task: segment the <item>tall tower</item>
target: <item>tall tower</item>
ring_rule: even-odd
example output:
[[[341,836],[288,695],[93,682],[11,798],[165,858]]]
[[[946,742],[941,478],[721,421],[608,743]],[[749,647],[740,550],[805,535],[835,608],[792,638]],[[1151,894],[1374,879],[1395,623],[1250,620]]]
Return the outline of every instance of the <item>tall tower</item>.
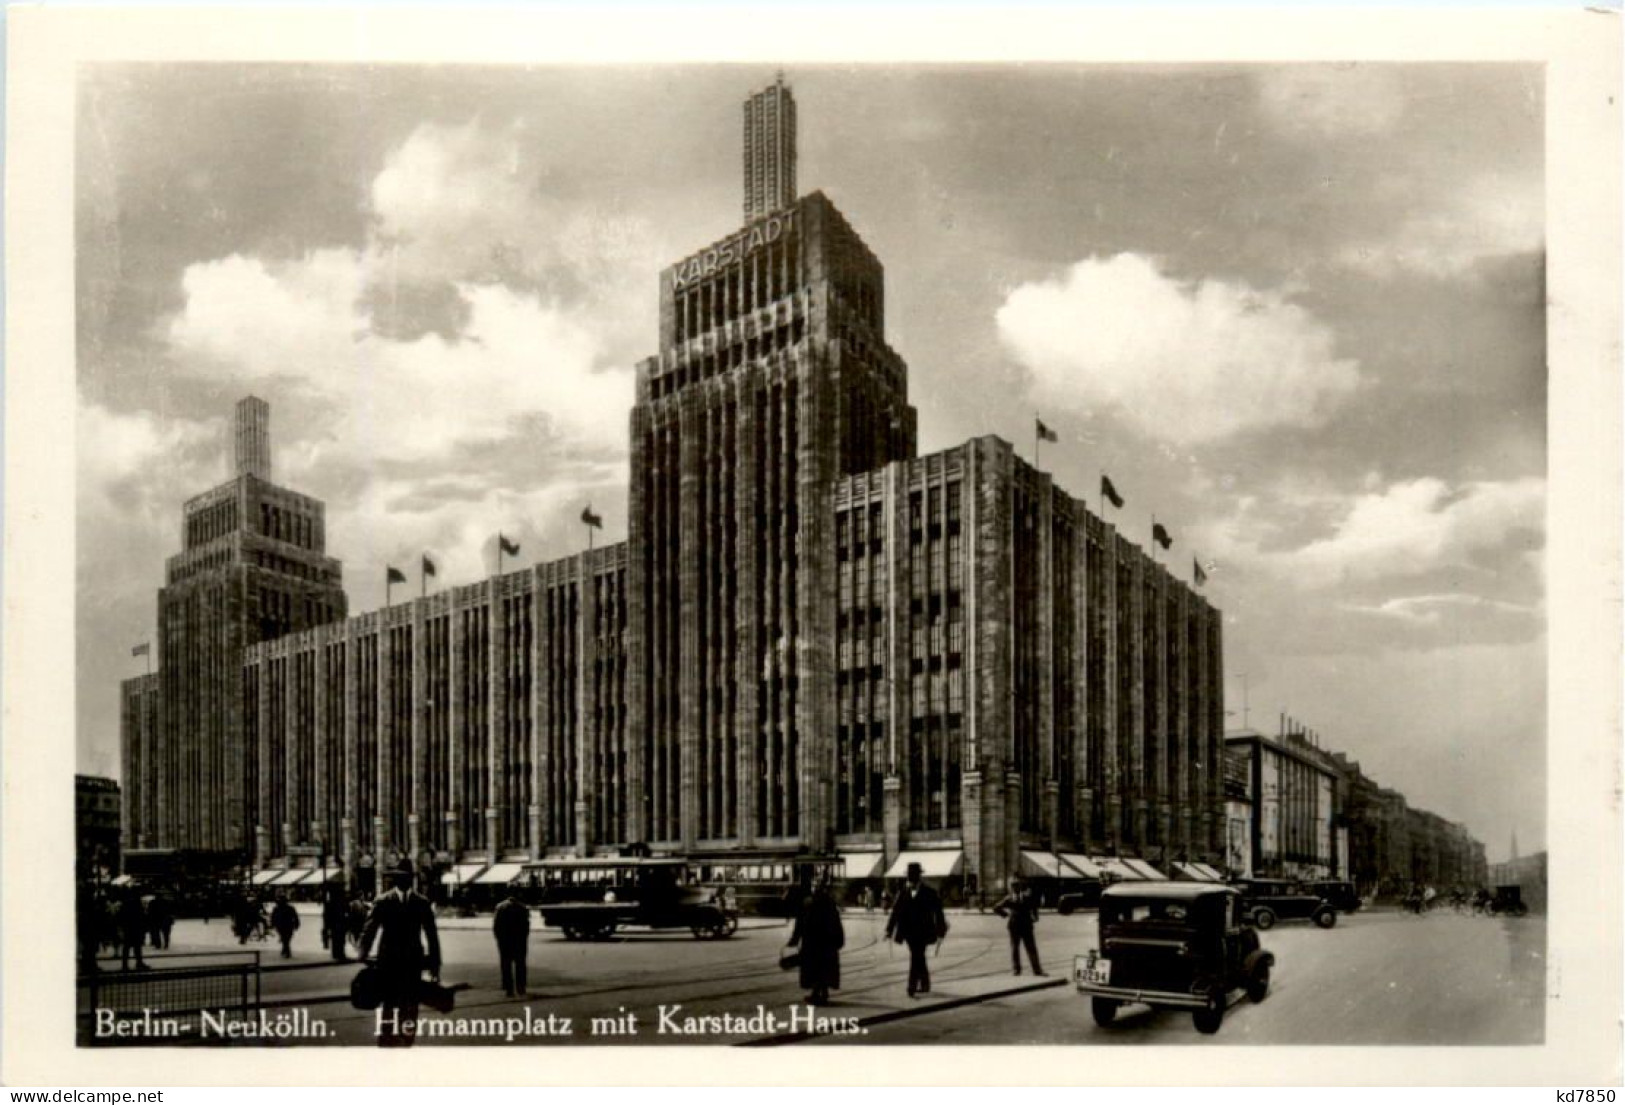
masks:
[[[745,223],[788,207],[796,200],[796,109],[794,100],[780,73],[775,84],[751,96],[744,104],[743,170],[744,174],[743,207]]]
[[[125,757],[143,764],[141,781],[126,778],[132,800],[144,803],[138,846],[232,850],[252,847],[259,755],[251,733],[245,732],[242,683],[242,648],[262,640],[343,618],[348,610],[338,561],[325,555],[325,504],[270,482],[269,406],[257,397],[238,402],[228,441],[234,473],[226,482],[183,504],[183,551],[169,559],[158,599],[159,720],[149,748],[132,748],[126,732]]]
[[[833,835],[835,559],[831,504],[836,479],[914,454],[917,416],[907,400],[906,366],[884,339],[882,265],[823,194],[793,198],[794,108],[782,81],[746,102],[745,227],[661,272],[660,353],[639,364],[632,417],[628,585],[629,839],[699,851],[714,848],[828,849]]]

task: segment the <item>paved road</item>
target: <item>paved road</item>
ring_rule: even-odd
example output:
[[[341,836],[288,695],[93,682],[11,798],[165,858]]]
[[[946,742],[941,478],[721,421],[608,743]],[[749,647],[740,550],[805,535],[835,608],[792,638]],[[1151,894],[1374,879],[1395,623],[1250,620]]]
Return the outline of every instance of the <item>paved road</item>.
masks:
[[[1107,1029],[1093,1025],[1087,1001],[1069,987],[986,1003],[873,1028],[868,1042],[906,1044],[1150,1044],[1233,1045],[1250,1043],[1436,1045],[1463,1044],[1494,1045],[1537,1043],[1544,1037],[1545,923],[1541,918],[1495,919],[1440,913],[1418,918],[1393,911],[1342,916],[1337,927],[1326,932],[1304,924],[1283,924],[1263,935],[1264,945],[1278,956],[1270,995],[1262,1004],[1233,1006],[1218,1036],[1196,1034],[1189,1014],[1130,1007]]]
[[[926,1001],[905,997],[906,952],[881,938],[881,915],[848,912],[842,986],[832,1007],[812,1011],[793,977],[775,966],[789,929],[783,923],[752,919],[729,941],[698,941],[686,933],[636,933],[601,943],[574,943],[539,925],[532,935],[530,999],[507,999],[500,991],[489,921],[447,923],[442,934],[447,984],[467,984],[441,1035],[421,1043],[626,1044],[629,1035],[610,1029],[632,1024],[640,1044],[729,1044],[815,1031],[800,1043],[1080,1044],[1344,1043],[1351,1044],[1533,1043],[1542,1038],[1545,926],[1539,918],[1516,921],[1443,914],[1420,918],[1397,913],[1356,913],[1326,932],[1305,924],[1281,925],[1263,937],[1278,959],[1271,996],[1262,1004],[1235,1006],[1216,1038],[1197,1035],[1188,1015],[1128,1009],[1109,1030],[1093,1026],[1087,1003],[1068,985],[1034,990],[1035,984],[1065,979],[1073,956],[1095,945],[1095,915],[1045,916],[1038,937],[1052,979],[1012,978],[1003,924],[991,915],[955,914],[949,938],[932,960],[935,986]],[[324,1023],[331,1035],[282,1043],[371,1044],[376,1019],[341,1000],[357,967],[328,965],[321,958],[316,926],[310,918],[300,933],[291,964],[266,943],[263,997],[273,1015],[301,1009]],[[175,950],[237,947],[225,924],[189,921],[177,926]]]

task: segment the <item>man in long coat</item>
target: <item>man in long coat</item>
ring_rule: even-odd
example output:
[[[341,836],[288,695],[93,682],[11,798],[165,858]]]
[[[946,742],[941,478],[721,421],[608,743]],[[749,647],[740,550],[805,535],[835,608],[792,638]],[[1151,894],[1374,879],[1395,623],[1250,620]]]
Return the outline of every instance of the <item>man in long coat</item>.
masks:
[[[360,951],[362,960],[368,958],[375,940],[379,941],[376,966],[379,976],[380,1005],[378,1015],[380,1047],[410,1047],[415,1037],[421,978],[425,970],[437,978],[441,965],[441,952],[433,910],[428,900],[412,889],[414,874],[410,860],[402,860],[390,874],[391,889],[376,898],[363,929]]]
[[[923,869],[919,863],[910,863],[907,868],[907,880],[892,907],[885,931],[886,936],[909,946],[910,962],[907,991],[909,996],[930,992],[931,982],[925,949],[938,942],[947,933],[947,923],[938,894],[923,882]]]
[[[327,937],[329,950],[333,960],[342,962],[347,960],[346,941],[349,929],[349,904],[346,889],[342,879],[335,879],[324,887],[323,924]]]
[[[807,1001],[810,1005],[826,1005],[830,1000],[829,991],[840,987],[840,952],[844,945],[844,930],[838,906],[832,896],[827,878],[821,878],[802,904],[789,940],[789,946],[799,948],[799,984],[809,991]]]
[[[496,907],[492,927],[498,950],[503,987],[506,995],[514,997],[527,997],[526,963],[531,922],[529,908],[511,890],[506,899]]]

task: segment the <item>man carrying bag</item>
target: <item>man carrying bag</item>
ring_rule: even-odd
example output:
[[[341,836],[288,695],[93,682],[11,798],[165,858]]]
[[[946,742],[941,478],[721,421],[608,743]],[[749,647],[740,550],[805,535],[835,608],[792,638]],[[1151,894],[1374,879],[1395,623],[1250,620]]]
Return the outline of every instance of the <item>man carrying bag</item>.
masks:
[[[437,992],[441,955],[436,924],[430,902],[412,889],[414,874],[412,863],[404,859],[390,873],[391,888],[375,900],[362,932],[360,958],[368,959],[375,939],[379,942],[375,968],[380,1002],[377,1022],[379,1047],[410,1047],[415,1036],[423,974],[426,970],[437,980],[429,989]]]

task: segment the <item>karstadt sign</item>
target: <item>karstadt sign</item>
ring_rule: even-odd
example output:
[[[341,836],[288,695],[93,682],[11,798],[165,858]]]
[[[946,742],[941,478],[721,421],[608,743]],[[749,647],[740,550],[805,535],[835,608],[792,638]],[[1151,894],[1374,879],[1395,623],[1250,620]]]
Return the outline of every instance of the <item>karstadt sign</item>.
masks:
[[[672,269],[673,286],[679,291],[744,259],[759,249],[784,237],[794,230],[794,211],[786,211],[768,217],[739,232],[733,236],[676,264]]]

